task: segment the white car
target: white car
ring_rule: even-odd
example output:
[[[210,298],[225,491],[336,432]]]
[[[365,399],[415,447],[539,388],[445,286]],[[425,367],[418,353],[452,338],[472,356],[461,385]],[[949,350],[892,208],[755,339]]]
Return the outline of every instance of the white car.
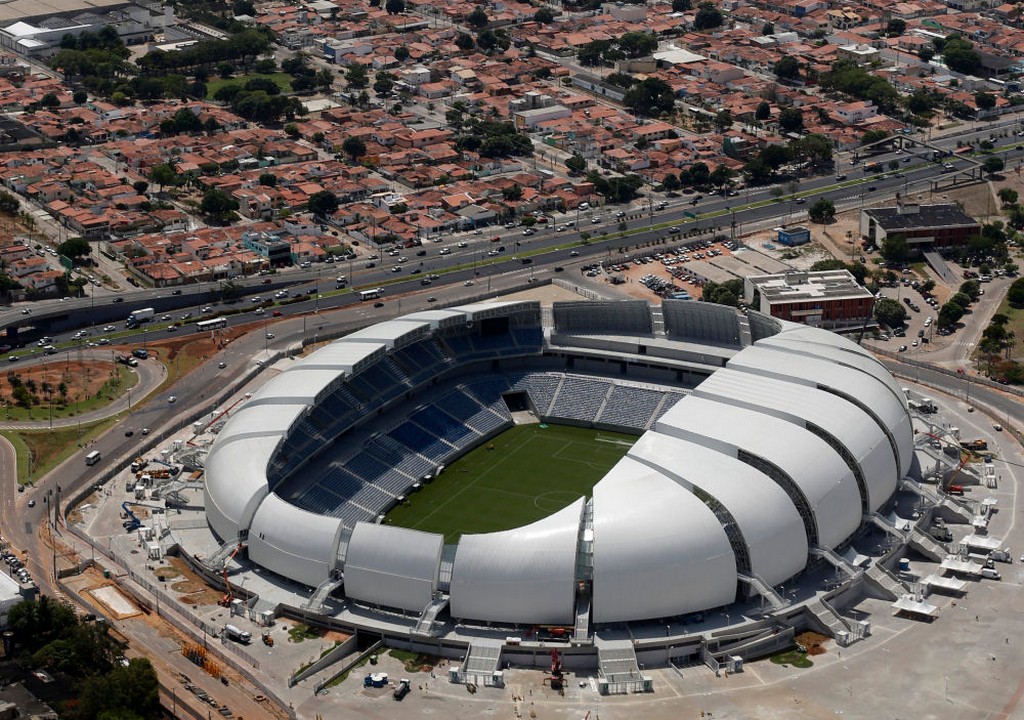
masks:
[[[464,286],[469,287],[474,285],[474,281],[472,280],[467,280],[464,282]]]
[[[177,399],[175,395],[170,395],[167,400],[168,403],[171,404],[175,403]]]
[[[272,333],[268,333],[270,332],[266,333],[265,337],[267,340],[271,340],[275,338],[275,335]]]
[[[263,315],[265,312],[264,308],[260,307],[255,310],[255,314],[258,315]]]
[[[468,243],[464,242],[466,241],[460,241],[457,246],[460,248],[464,248],[468,247]]]
[[[103,328],[103,332],[112,332],[116,331],[116,327],[112,325],[108,325]]]
[[[439,252],[440,255],[446,255],[451,253],[451,252],[450,248],[442,248]]]

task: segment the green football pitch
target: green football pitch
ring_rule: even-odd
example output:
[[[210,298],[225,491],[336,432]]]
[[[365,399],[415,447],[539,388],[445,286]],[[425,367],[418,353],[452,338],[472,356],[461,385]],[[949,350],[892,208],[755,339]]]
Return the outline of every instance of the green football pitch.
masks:
[[[628,450],[636,440],[634,436],[577,427],[533,424],[514,427],[462,457],[419,491],[411,494],[407,505],[395,507],[386,517],[385,523],[424,531],[444,534],[446,543],[455,543],[463,533],[480,533],[511,529],[541,519],[569,505],[581,496],[589,496],[594,485]]]

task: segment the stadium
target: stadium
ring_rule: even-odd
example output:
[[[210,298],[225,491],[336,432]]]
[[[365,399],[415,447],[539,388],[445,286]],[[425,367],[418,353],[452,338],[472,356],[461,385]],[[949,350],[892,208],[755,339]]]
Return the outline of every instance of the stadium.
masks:
[[[842,632],[852,631],[818,606],[793,609],[778,588],[826,565],[847,569],[851,541],[883,517],[913,459],[913,432],[905,394],[881,365],[857,345],[830,332],[704,303],[668,300],[658,308],[639,301],[557,302],[547,311],[534,301],[491,302],[419,312],[365,328],[320,348],[266,383],[224,424],[206,459],[205,517],[223,546],[211,563],[223,565],[233,548],[246,547],[250,563],[317,591],[304,610],[316,612],[333,593],[343,597],[350,627],[382,628],[394,638],[466,657],[459,678],[474,674],[475,652],[457,638],[466,627],[491,628],[495,637],[541,628],[570,636],[581,657],[592,654],[595,634],[623,623],[658,624],[676,645],[658,657],[704,653],[705,638],[685,648],[665,619],[692,617],[736,604],[771,606],[761,616]],[[627,432],[638,439],[591,491],[538,521],[499,532],[463,534],[457,544],[446,544],[444,535],[390,525],[384,516],[457,459],[523,421]],[[618,676],[611,644],[605,643],[600,661],[610,683],[640,681],[631,649]],[[746,648],[777,643],[778,627],[764,620],[747,623]],[[862,591],[838,582],[831,600]],[[661,637],[636,655],[667,647]]]

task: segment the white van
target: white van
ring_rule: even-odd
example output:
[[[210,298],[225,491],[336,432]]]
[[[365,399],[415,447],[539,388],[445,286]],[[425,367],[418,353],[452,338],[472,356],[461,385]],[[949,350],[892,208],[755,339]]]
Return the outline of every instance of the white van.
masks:
[[[999,572],[992,568],[987,567],[983,567],[980,572],[981,577],[994,580],[1000,580],[1001,576]]]
[[[98,450],[94,450],[86,455],[85,460],[86,465],[90,466],[94,465],[99,462],[101,458],[101,454]]]

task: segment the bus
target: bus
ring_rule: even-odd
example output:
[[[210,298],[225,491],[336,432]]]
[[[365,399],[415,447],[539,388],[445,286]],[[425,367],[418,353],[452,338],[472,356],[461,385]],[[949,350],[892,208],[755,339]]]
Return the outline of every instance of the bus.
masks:
[[[99,450],[95,450],[88,453],[85,457],[85,461],[86,465],[90,466],[94,465],[99,462],[101,458],[101,454]]]
[[[373,289],[358,291],[360,301],[366,301],[376,299],[381,297],[383,293],[383,287],[379,287]]]
[[[227,319],[222,317],[198,322],[196,324],[197,331],[202,331],[213,330],[227,327]]]

